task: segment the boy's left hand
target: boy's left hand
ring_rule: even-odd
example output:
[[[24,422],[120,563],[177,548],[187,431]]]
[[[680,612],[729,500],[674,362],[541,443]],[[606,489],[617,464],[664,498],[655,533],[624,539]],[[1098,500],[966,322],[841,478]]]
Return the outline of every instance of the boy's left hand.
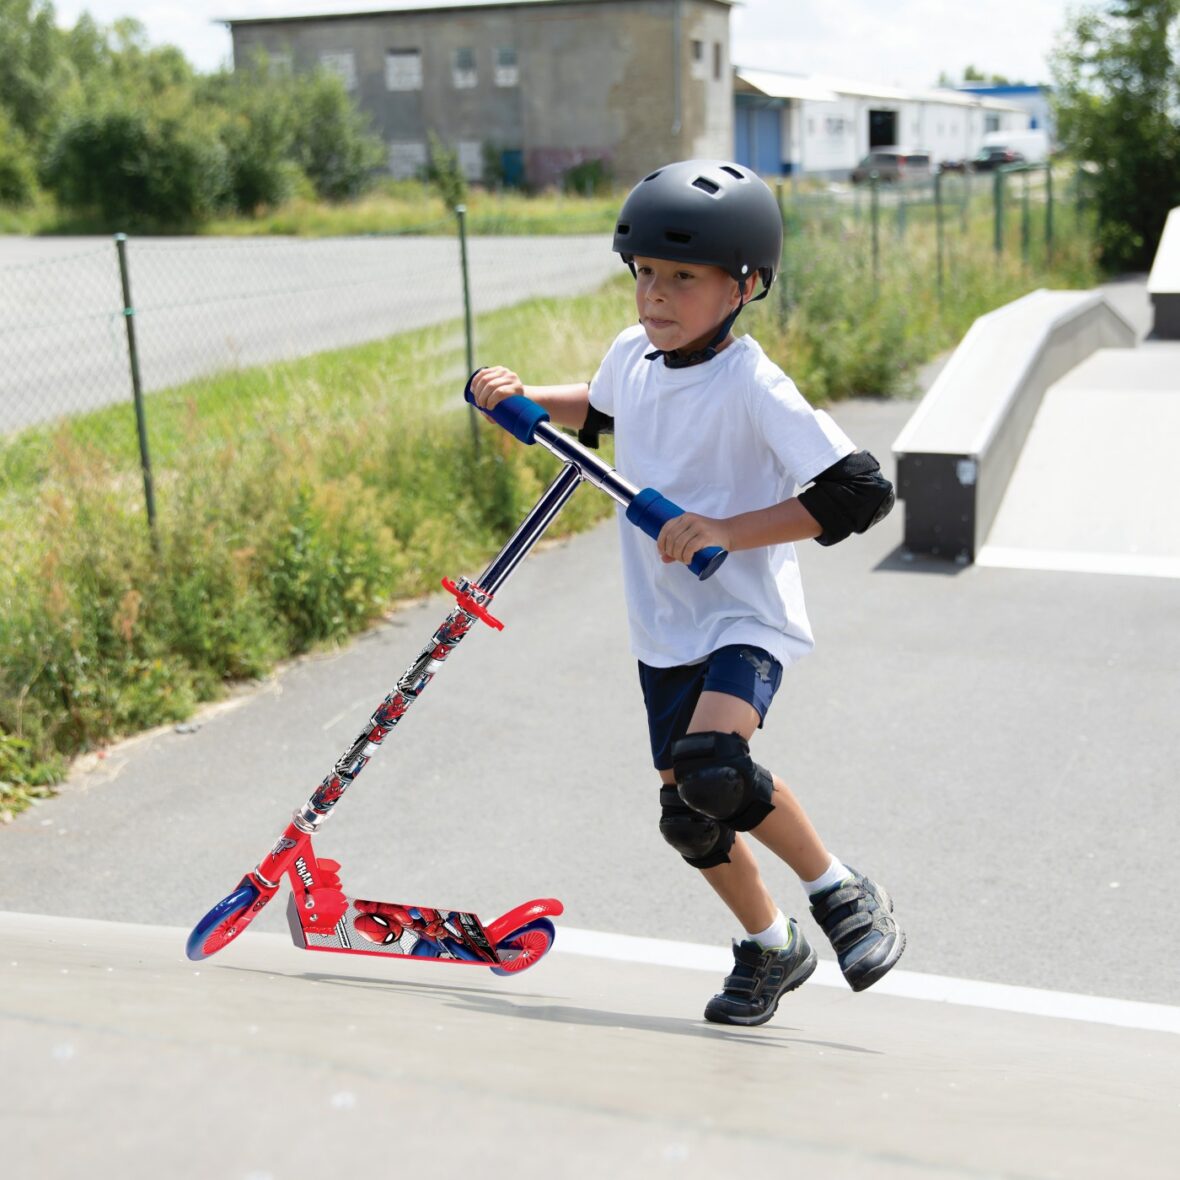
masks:
[[[731,547],[727,521],[686,512],[668,521],[662,528],[656,543],[664,563],[680,562],[689,564],[696,553],[702,549],[717,545],[728,551]]]

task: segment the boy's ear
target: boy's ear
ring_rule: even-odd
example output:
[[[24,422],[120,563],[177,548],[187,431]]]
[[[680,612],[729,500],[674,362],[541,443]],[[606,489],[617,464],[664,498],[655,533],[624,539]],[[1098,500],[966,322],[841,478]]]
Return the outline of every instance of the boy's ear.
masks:
[[[743,304],[747,303],[752,299],[759,276],[756,273],[745,277],[741,281],[735,280]]]

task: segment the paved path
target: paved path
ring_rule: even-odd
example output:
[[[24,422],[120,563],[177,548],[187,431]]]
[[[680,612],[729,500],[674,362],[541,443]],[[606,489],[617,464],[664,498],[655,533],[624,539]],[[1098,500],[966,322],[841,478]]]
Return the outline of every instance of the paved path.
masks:
[[[182,930],[0,915],[0,1053],[0,1111],[6,1180],[139,1180],[143,1178],[278,1180],[313,1175],[380,1180],[392,1176],[702,1180],[767,1173],[848,1180],[1010,1177],[1164,1180],[1174,1176],[1180,1036],[808,986],[789,998],[773,1023],[753,1031],[706,1025],[695,1013],[714,976],[693,970],[622,963],[558,952],[509,982],[476,968],[438,964],[376,964],[362,957],[310,956],[276,936],[253,933],[215,959],[196,966],[181,959]]]

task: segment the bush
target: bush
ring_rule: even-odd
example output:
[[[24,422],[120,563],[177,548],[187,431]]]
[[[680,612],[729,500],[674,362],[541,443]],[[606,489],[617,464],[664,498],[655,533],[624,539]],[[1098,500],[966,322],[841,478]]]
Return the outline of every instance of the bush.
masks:
[[[425,171],[425,179],[438,193],[449,211],[457,206],[464,203],[467,195],[467,182],[460,166],[457,153],[449,147],[431,129],[428,133],[428,161]]]
[[[229,181],[227,153],[212,119],[189,104],[187,91],[173,91],[149,107],[135,100],[112,94],[97,105],[77,108],[64,118],[49,145],[44,180],[62,206],[77,214],[96,216],[109,228],[189,228],[212,216],[225,202]]]
[[[564,191],[584,196],[600,195],[612,191],[614,177],[608,161],[596,158],[580,162],[565,171],[562,178],[562,186]]]

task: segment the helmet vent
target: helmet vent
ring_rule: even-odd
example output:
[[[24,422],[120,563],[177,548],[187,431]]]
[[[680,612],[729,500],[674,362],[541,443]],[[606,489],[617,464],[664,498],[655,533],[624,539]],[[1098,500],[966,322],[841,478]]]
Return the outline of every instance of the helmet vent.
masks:
[[[692,182],[692,186],[697,188],[711,195],[714,195],[721,190],[719,185],[705,177],[698,177]]]
[[[747,178],[737,169],[728,165],[722,165],[720,169],[737,179],[744,180]]]
[[[621,236],[629,235],[630,231],[630,227],[629,223],[619,222],[616,227],[616,232]]]
[[[689,244],[694,236],[690,233],[672,230],[666,230],[664,236],[666,241],[676,244]]]
[[[654,172],[645,177],[644,179],[644,183],[655,180],[661,173],[662,169]]]

